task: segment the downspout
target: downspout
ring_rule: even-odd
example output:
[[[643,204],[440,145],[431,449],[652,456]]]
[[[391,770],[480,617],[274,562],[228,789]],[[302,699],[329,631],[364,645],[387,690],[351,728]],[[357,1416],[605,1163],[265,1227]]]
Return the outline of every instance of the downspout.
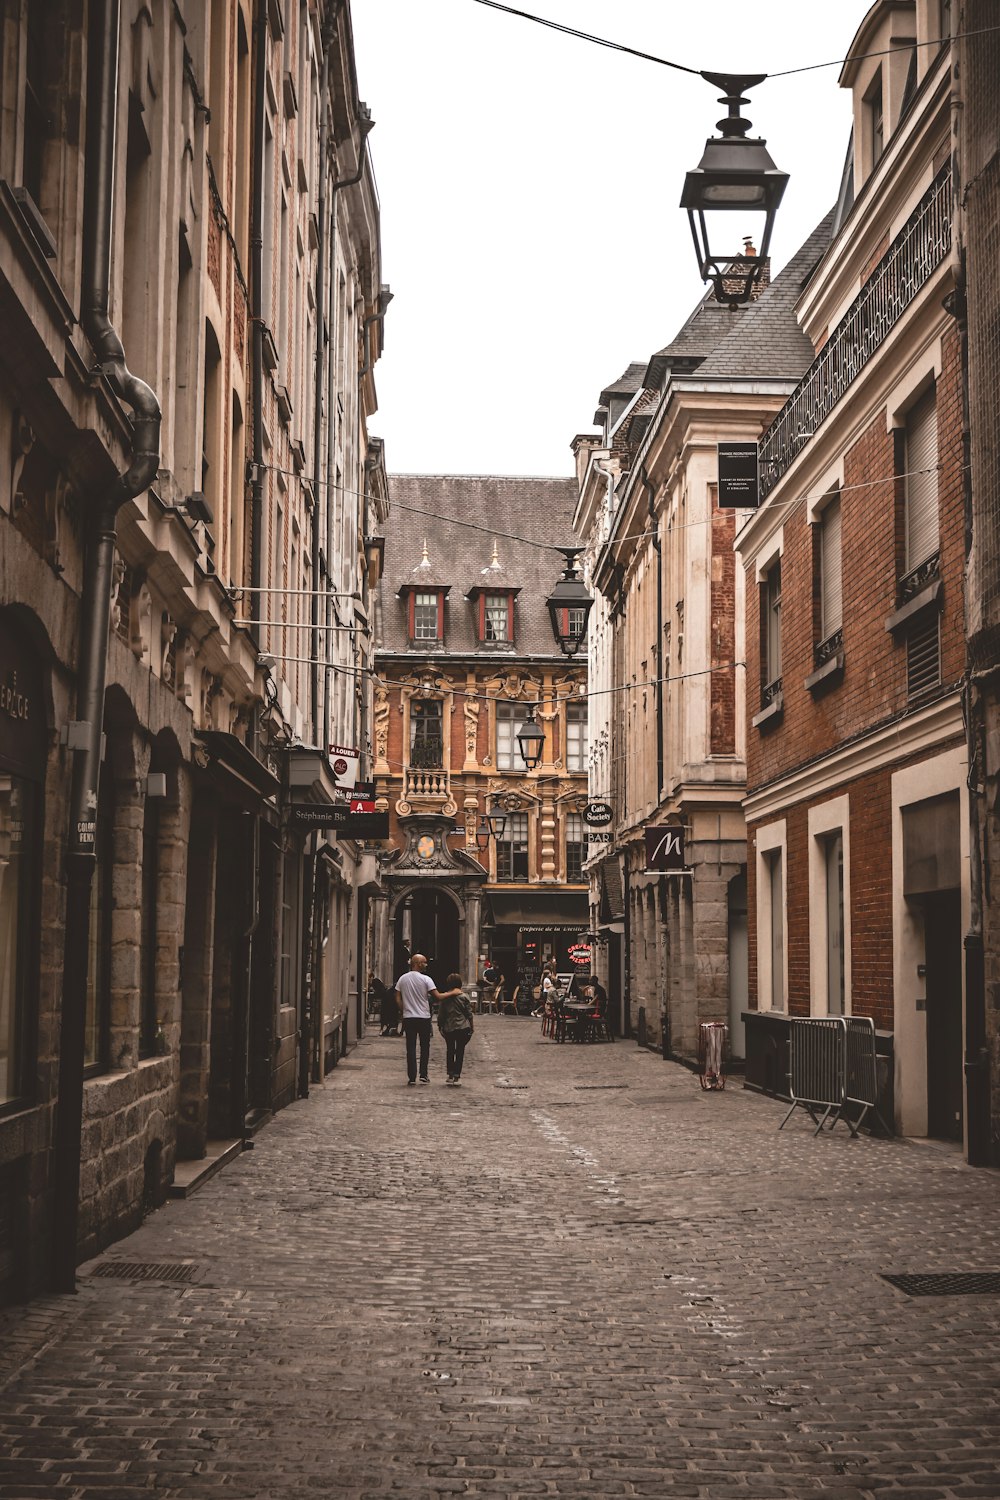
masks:
[[[253,220],[250,249],[251,312],[252,334],[251,348],[252,368],[253,416],[251,548],[251,594],[247,615],[254,623],[254,636],[260,616],[262,597],[259,591],[262,584],[262,534],[264,505],[263,430],[263,227],[265,204],[264,166],[264,137],[266,117],[267,0],[258,0],[254,90],[255,115],[252,165],[253,185]]]
[[[359,384],[370,372],[373,366],[370,329],[374,323],[383,323],[388,306],[394,295],[387,284],[380,287],[378,298],[378,308],[376,312],[365,318],[363,326],[364,354],[364,363],[358,373]]]
[[[329,105],[328,100],[329,58],[333,34],[334,14],[331,10],[325,18],[323,34],[323,52],[320,87],[319,179],[317,217],[318,235],[316,282],[317,331],[315,361],[313,473],[314,499],[312,514],[312,581],[311,622],[312,626],[311,711],[315,743],[319,741],[320,694],[319,664],[319,607],[321,534],[320,527],[320,489],[319,480],[322,458],[322,445],[324,361],[329,355],[329,324],[323,315],[327,249],[326,214],[327,163],[329,131]],[[328,508],[332,498],[328,491],[325,498]]]
[[[91,890],[96,860],[96,829],[117,515],[122,506],[150,486],[159,465],[161,411],[153,390],[128,370],[122,345],[109,317],[111,243],[113,222],[120,13],[119,0],[94,0],[87,52],[93,69],[88,97],[87,191],[84,218],[81,324],[96,354],[100,371],[117,397],[133,409],[132,462],[95,504],[82,588],[76,707],[78,747],[74,748],[67,847],[67,878],[57,1120],[55,1134],[56,1171],[53,1210],[53,1283],[56,1291],[75,1291]]]
[[[653,547],[657,555],[657,589],[655,657],[656,669],[657,792],[657,804],[658,808],[663,796],[664,768],[663,730],[663,602],[662,545],[657,519],[654,488],[644,467],[641,475],[647,492],[647,508]],[[661,1020],[661,1053],[664,1059],[670,1059],[670,1010],[667,995],[665,991]],[[663,979],[666,992],[666,975]]]

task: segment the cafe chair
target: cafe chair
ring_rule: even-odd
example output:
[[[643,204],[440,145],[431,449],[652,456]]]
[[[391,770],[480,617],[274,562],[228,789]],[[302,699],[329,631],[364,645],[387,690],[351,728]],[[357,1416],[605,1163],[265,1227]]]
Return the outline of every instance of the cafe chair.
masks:
[[[509,999],[501,987],[499,994],[499,1003],[498,1008],[501,1014],[514,1015],[518,1014],[517,1004],[520,987],[516,985]]]

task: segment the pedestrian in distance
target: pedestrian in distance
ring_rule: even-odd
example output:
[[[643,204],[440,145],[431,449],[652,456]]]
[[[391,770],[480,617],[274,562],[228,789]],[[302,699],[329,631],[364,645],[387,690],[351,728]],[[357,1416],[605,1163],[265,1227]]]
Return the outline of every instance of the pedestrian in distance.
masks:
[[[446,1044],[447,1085],[460,1085],[465,1049],[473,1034],[474,1026],[472,1007],[469,999],[464,991],[460,974],[450,973],[447,980],[451,990],[444,995],[439,1006],[437,1020],[439,1030]]]
[[[424,972],[429,961],[424,954],[414,953],[410,960],[410,968],[396,980],[395,994],[406,1041],[406,1057],[408,1085],[415,1086],[418,1077],[417,1046],[419,1040],[419,1080],[423,1085],[429,1082],[428,1069],[432,1024],[430,1004],[431,998],[439,1002],[455,993],[451,990],[438,992],[432,979]]]
[[[385,1036],[398,1036],[400,1032],[400,1019],[394,991],[387,986],[379,977],[373,977],[371,984],[372,993],[379,1002],[380,1012],[380,1035]]]

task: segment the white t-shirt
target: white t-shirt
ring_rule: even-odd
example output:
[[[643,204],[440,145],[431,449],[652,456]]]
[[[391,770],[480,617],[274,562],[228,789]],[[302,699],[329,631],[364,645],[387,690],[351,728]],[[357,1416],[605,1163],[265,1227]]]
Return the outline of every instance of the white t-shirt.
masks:
[[[434,981],[425,973],[415,970],[409,970],[400,976],[395,987],[399,992],[403,1002],[403,1017],[431,1018],[429,998],[435,987]]]

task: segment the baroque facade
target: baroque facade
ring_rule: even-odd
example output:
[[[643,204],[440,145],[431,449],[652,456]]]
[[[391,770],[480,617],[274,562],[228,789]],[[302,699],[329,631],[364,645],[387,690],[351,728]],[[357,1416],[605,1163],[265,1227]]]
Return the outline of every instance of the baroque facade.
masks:
[[[0,294],[6,330],[0,368],[0,1297],[71,1284],[75,1263],[135,1226],[144,1212],[317,1079],[358,1033],[363,905],[376,860],[354,843],[294,832],[289,807],[335,795],[326,747],[362,744],[368,715],[362,670],[370,665],[369,591],[378,567],[364,543],[387,513],[381,446],[367,437],[387,294],[380,281],[378,204],[364,141],[372,123],[357,91],[348,5],[280,0],[13,2],[0,35]]]
[[[585,665],[564,658],[555,642],[545,602],[559,574],[559,542],[571,544],[575,487],[571,480],[456,476],[391,476],[392,518],[378,603],[373,755],[377,793],[389,812],[392,850],[382,857],[382,891],[373,898],[372,970],[388,984],[398,977],[413,950],[426,953],[437,982],[456,969],[468,984],[477,984],[487,959],[503,970],[506,995],[528,1009],[542,963],[553,958],[562,969],[590,961],[581,939],[588,921],[583,861],[588,719]],[[529,772],[521,761],[515,735],[532,712],[545,737],[541,763]],[[476,834],[490,809],[505,814],[504,832],[480,848]]]

